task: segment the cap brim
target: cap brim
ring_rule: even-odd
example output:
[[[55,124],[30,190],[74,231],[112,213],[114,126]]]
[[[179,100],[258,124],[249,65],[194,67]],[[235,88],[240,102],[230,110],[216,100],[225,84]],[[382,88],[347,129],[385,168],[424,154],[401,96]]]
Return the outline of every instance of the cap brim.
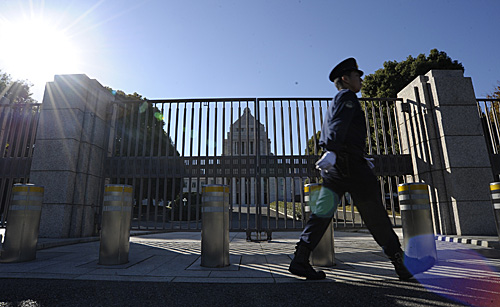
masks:
[[[333,82],[334,82],[334,80],[342,75],[343,73],[351,71],[357,71],[360,75],[360,77],[363,76],[364,72],[358,69],[348,69],[343,71],[339,74],[335,74],[334,76],[334,71],[331,72],[329,76],[330,81]]]

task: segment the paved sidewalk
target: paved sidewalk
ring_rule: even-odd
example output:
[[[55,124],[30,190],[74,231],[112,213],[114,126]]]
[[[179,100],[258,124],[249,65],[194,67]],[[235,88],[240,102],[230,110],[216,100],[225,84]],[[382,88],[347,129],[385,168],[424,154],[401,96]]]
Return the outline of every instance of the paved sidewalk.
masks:
[[[302,280],[290,274],[287,269],[292,257],[299,232],[273,232],[273,241],[247,242],[244,233],[230,233],[230,266],[222,268],[206,268],[201,266],[201,234],[197,232],[177,232],[137,235],[146,232],[134,231],[130,241],[129,263],[121,265],[98,265],[99,243],[98,238],[68,239],[40,239],[36,260],[22,263],[0,263],[0,278],[46,278],[92,280],[147,281],[178,282],[243,283],[271,283],[294,282]],[[322,268],[327,274],[327,281],[358,280],[398,280],[392,266],[367,231],[335,231],[335,266]],[[456,263],[468,264],[468,260],[477,262],[478,257],[483,258],[484,269],[490,267],[496,271],[500,268],[500,250],[485,247],[477,244],[488,240],[468,239],[462,241],[476,244],[463,244],[451,242],[454,238],[445,238],[436,241],[438,252],[438,265],[428,272],[420,275],[419,279],[431,279],[455,268]],[[485,277],[500,277],[493,272],[485,272]],[[401,229],[396,229],[397,234],[402,238]],[[70,244],[79,239],[80,243]],[[460,277],[455,271],[453,275]]]
[[[99,241],[95,241],[66,245],[38,250],[36,260],[23,263],[0,263],[0,278],[99,281],[153,282],[208,284],[255,284],[312,283],[289,274],[287,269],[292,256],[299,232],[274,232],[272,242],[246,242],[244,233],[230,233],[230,266],[223,268],[205,268],[200,266],[201,236],[199,232],[174,232],[151,234],[131,237],[130,244],[129,263],[123,265],[107,266],[98,264],[99,250]],[[473,305],[490,305],[494,302],[500,303],[500,250],[469,244],[464,244],[437,240],[438,264],[427,272],[417,275],[417,282],[430,291],[467,303],[474,299]],[[328,277],[319,283],[350,283],[377,284],[378,282],[400,284],[391,264],[369,234],[363,231],[335,231],[335,253],[336,263],[334,267],[323,268]],[[71,243],[67,241],[42,239],[40,247]],[[401,229],[396,230],[402,239]]]

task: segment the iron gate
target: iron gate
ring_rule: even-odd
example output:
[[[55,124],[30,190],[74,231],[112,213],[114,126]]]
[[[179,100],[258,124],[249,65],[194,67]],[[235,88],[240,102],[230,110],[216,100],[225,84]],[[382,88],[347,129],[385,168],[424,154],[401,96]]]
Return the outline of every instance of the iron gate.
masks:
[[[7,216],[9,202],[12,188],[15,183],[28,183],[36,131],[40,112],[40,104],[12,104],[0,103],[0,202],[0,227],[5,227]]]
[[[201,230],[201,185],[216,183],[230,185],[231,230],[257,233],[293,229],[303,229],[304,223],[303,185],[321,180],[314,164],[321,153],[317,145],[324,112],[330,103],[330,98],[232,98],[218,99],[148,100],[116,103],[116,115],[111,125],[110,139],[113,143],[111,152],[107,160],[105,172],[108,183],[132,184],[135,189],[134,211],[132,227],[139,229]],[[399,153],[399,126],[395,112],[396,99],[360,99],[365,112],[369,139],[367,146],[369,154],[375,159],[375,170],[380,179],[384,205],[389,211],[394,225],[400,225],[396,188],[404,174],[410,174],[412,170],[410,156]],[[335,219],[335,227],[358,227],[363,225],[348,195],[343,198]]]
[[[200,230],[201,184],[221,183],[230,185],[232,218],[231,231],[272,231],[303,228],[303,184],[319,181],[314,165],[320,154],[317,143],[324,112],[330,102],[329,98],[256,98],[233,99],[198,99],[134,101],[115,103],[116,112],[110,126],[110,151],[105,170],[108,183],[127,183],[135,186],[135,201],[133,227],[139,229]],[[367,145],[369,154],[375,158],[375,172],[379,176],[384,205],[388,210],[394,225],[400,225],[396,188],[403,176],[412,172],[410,156],[401,154],[399,147],[399,127],[394,106],[398,99],[360,99],[365,110],[369,141]],[[41,104],[0,104],[0,202],[0,228],[5,226],[11,188],[14,183],[27,183]],[[500,175],[500,138],[500,99],[477,99],[479,114],[482,119],[494,175]],[[347,196],[343,198],[335,219],[335,227],[359,227],[363,224]]]

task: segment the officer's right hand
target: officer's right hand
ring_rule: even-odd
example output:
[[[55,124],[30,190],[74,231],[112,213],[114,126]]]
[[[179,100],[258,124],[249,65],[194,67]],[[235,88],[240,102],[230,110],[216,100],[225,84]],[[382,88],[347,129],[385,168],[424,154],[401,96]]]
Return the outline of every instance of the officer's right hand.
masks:
[[[336,155],[334,152],[328,151],[323,154],[323,155],[316,163],[316,168],[320,170],[324,170],[327,171],[332,168],[335,165],[336,161]]]

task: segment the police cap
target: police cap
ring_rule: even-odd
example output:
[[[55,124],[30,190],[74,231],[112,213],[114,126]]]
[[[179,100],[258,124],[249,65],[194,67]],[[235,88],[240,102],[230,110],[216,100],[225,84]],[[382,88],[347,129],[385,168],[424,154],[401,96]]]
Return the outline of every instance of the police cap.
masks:
[[[337,78],[351,71],[358,71],[361,77],[363,75],[363,71],[359,70],[355,59],[353,58],[348,58],[341,62],[337,65],[334,67],[329,76],[330,81],[333,82]]]

